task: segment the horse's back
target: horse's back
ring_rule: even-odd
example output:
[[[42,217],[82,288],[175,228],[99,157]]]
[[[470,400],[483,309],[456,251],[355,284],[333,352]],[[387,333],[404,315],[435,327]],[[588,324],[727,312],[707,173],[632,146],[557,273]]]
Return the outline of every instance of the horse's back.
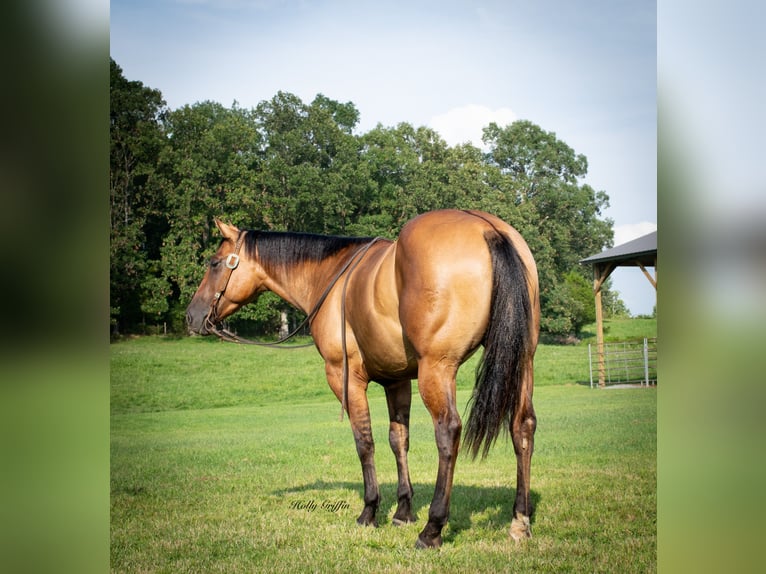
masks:
[[[414,218],[403,227],[398,242],[396,257],[399,268],[409,274],[427,269],[432,273],[442,274],[452,277],[467,273],[471,276],[476,272],[486,273],[491,267],[487,241],[488,236],[497,233],[504,235],[509,239],[528,270],[536,273],[534,261],[527,245],[521,236],[512,226],[495,216],[481,211],[440,210],[426,213]]]

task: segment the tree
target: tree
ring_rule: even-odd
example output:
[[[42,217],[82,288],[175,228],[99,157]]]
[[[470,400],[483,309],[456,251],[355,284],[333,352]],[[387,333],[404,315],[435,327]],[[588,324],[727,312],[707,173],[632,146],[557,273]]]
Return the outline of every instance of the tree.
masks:
[[[365,185],[365,179],[357,177],[358,143],[351,133],[358,115],[352,104],[341,104],[320,95],[309,107],[293,94],[281,92],[271,100],[261,103],[255,110],[244,110],[235,104],[231,109],[214,102],[203,102],[174,111],[168,116],[169,145],[161,159],[160,167],[171,220],[162,248],[165,277],[173,286],[173,298],[183,302],[190,299],[202,276],[205,261],[218,245],[219,238],[213,224],[214,217],[222,217],[241,228],[339,233],[343,232],[353,208],[357,187]],[[238,316],[268,326],[265,315],[284,310],[268,297],[242,311]],[[171,309],[177,324],[182,321],[183,305]]]
[[[356,228],[364,231],[366,235],[396,236],[403,225],[418,214],[431,210],[455,206],[464,195],[451,181],[450,151],[446,143],[434,130],[424,127],[415,128],[409,123],[401,123],[395,127],[387,128],[380,125],[362,136],[362,160],[367,166],[371,187],[368,201],[359,206],[360,212]]]
[[[159,259],[160,239],[167,223],[163,214],[163,198],[157,194],[153,182],[159,157],[165,145],[162,123],[167,112],[166,105],[159,91],[148,88],[139,82],[125,80],[121,68],[110,58],[111,73],[110,78],[110,304],[113,328],[126,330],[142,321],[143,314],[153,297],[153,289],[146,290],[152,282],[153,261]]]
[[[230,109],[213,102],[202,102],[191,106],[185,106],[170,113],[167,119],[168,143],[160,159],[158,169],[158,184],[165,196],[169,223],[168,229],[163,237],[161,252],[163,277],[171,287],[170,303],[171,319],[176,327],[183,325],[184,303],[190,300],[203,275],[205,263],[221,240],[213,222],[215,217],[226,217],[229,222],[242,227],[260,226],[263,222],[258,217],[258,197],[254,192],[262,158],[262,139],[251,111],[243,110],[235,104]]]
[[[352,217],[358,198],[366,195],[367,180],[366,173],[358,170],[359,156],[359,143],[351,133],[358,120],[358,112],[351,102],[342,104],[319,94],[311,105],[306,105],[294,94],[279,92],[272,100],[263,102],[257,106],[255,113],[263,141],[263,164],[257,183],[261,204],[262,219],[268,229],[305,231],[321,233],[343,233]]]
[[[587,174],[587,159],[556,138],[554,133],[545,131],[530,121],[518,121],[503,128],[494,123],[485,128],[483,141],[491,147],[486,160],[498,169],[500,175],[495,175],[494,187],[507,202],[504,214],[510,223],[516,226],[528,242],[537,261],[541,287],[541,301],[544,328],[550,332],[564,334],[578,328],[580,321],[576,320],[579,304],[575,294],[572,273],[579,273],[586,282],[586,271],[579,264],[579,260],[612,244],[612,220],[600,218],[603,210],[608,206],[608,197],[604,191],[595,192],[589,185],[579,183]]]

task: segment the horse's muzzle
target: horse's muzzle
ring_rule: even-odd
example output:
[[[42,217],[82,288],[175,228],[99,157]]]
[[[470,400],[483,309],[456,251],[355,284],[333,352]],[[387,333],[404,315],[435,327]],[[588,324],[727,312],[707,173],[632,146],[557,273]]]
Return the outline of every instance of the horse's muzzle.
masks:
[[[193,313],[191,307],[187,309],[186,316],[186,322],[189,333],[190,334],[208,335],[209,332],[205,325],[206,321],[205,320],[206,315],[200,315]]]

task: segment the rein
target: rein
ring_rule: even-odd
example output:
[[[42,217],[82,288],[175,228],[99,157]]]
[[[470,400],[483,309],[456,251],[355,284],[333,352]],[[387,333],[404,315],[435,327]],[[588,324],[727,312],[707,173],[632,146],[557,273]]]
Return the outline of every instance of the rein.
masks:
[[[311,311],[297,327],[287,335],[274,342],[265,342],[253,341],[239,336],[217,324],[217,308],[219,300],[225,291],[232,274],[239,264],[239,254],[246,231],[241,231],[236,241],[234,251],[227,256],[225,264],[228,271],[222,283],[222,287],[215,294],[204,322],[205,328],[225,341],[267,347],[275,347],[291,339],[315,317],[331,291],[344,273],[348,272],[343,284],[341,303],[341,340],[343,359],[341,421],[343,417],[343,412],[348,410],[348,360],[346,336],[346,292],[350,278],[356,268],[373,245],[383,238],[376,237],[356,250],[348,260],[332,279]],[[313,346],[313,343],[280,348],[291,349]]]

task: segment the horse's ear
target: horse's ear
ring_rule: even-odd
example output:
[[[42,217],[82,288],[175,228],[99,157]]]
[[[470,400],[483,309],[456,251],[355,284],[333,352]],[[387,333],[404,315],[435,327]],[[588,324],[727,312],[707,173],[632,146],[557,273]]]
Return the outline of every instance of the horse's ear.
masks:
[[[214,218],[215,223],[224,238],[236,241],[239,236],[240,231],[237,227],[227,224],[223,222],[217,218]]]

